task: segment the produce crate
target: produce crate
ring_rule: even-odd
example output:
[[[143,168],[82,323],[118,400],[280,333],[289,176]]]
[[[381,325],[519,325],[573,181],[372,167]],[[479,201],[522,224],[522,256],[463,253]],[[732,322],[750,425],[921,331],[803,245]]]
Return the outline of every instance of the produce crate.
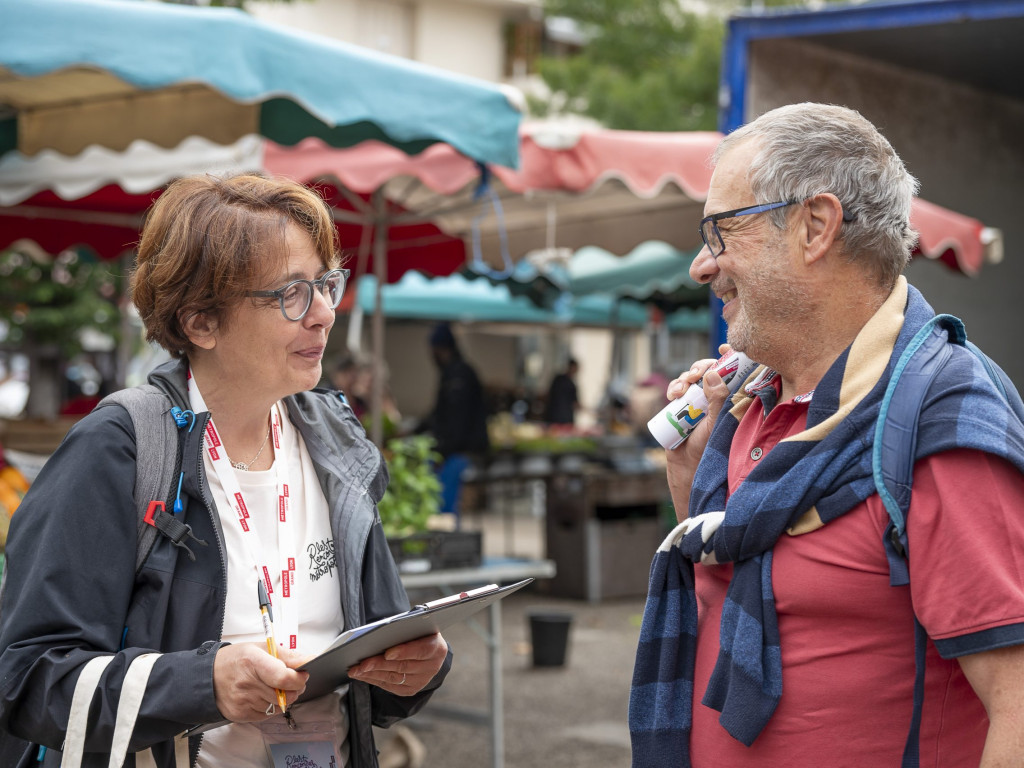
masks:
[[[410,573],[457,568],[470,568],[480,566],[482,557],[482,533],[478,531],[471,532],[453,531],[429,531],[398,538],[389,538],[388,543],[391,553],[401,572]]]

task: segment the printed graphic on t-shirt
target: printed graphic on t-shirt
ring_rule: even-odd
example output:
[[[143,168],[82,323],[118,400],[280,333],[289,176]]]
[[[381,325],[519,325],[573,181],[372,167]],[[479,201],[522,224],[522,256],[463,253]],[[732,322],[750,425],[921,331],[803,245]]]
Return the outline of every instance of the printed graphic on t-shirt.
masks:
[[[330,537],[319,541],[310,543],[307,547],[307,552],[309,556],[309,563],[308,568],[310,581],[315,582],[325,576],[332,576],[337,566],[335,555],[334,541]]]

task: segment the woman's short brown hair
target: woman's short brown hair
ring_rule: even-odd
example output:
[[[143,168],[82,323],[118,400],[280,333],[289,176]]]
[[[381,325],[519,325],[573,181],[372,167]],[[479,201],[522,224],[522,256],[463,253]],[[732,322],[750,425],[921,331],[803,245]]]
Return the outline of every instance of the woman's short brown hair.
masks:
[[[337,235],[328,206],[316,193],[291,180],[254,174],[223,177],[208,175],[185,177],[170,184],[149,210],[141,233],[136,266],[132,276],[132,299],[145,326],[147,340],[158,343],[178,358],[186,355],[191,347],[183,322],[201,312],[218,324],[226,322],[227,310],[243,298],[248,291],[267,288],[262,282],[281,272],[286,263],[285,230],[290,222],[308,234],[326,270],[339,266]]]

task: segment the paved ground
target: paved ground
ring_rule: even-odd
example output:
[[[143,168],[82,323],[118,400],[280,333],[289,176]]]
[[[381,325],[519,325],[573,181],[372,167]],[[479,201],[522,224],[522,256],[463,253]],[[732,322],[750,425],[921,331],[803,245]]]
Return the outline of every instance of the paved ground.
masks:
[[[502,651],[505,747],[503,768],[629,768],[630,758],[627,718],[629,690],[644,601],[644,596],[595,603],[552,597],[533,586],[502,601]],[[470,624],[459,624],[444,633],[455,653],[454,666],[444,685],[420,714],[406,722],[413,734],[425,747],[427,753],[417,768],[492,768],[490,729],[431,713],[432,705],[485,709],[488,702],[488,660],[486,643]],[[484,555],[545,558],[542,505],[528,495],[516,501],[512,515],[469,514],[462,520],[464,530],[483,530]],[[559,667],[533,667],[528,611],[566,612],[572,616],[565,666]],[[415,768],[416,764],[400,759],[389,763],[387,744],[393,732],[379,731],[378,742],[382,747],[382,768]]]
[[[527,592],[503,600],[503,643],[505,755],[505,768],[575,768],[579,766],[613,768],[629,766],[629,738],[626,724],[629,688],[644,598],[590,604]],[[414,733],[427,748],[422,768],[488,768],[492,765],[489,730],[485,727],[434,716],[430,705],[409,723]],[[487,657],[485,644],[469,625],[459,625],[445,633],[456,654],[453,670],[431,703],[485,708],[487,701]],[[547,608],[573,615],[566,664],[562,667],[533,667],[527,611]]]

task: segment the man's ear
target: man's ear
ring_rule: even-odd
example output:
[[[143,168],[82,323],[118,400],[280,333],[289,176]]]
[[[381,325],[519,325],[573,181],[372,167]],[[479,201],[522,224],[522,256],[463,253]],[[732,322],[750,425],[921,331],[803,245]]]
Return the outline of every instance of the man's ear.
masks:
[[[842,205],[837,197],[830,193],[822,193],[807,199],[804,203],[802,211],[802,219],[804,226],[804,258],[809,263],[815,262],[828,253],[834,243],[839,239],[843,217]]]
[[[217,321],[205,312],[193,312],[180,318],[184,332],[195,347],[206,349],[213,349],[216,344],[216,331],[218,327]]]

